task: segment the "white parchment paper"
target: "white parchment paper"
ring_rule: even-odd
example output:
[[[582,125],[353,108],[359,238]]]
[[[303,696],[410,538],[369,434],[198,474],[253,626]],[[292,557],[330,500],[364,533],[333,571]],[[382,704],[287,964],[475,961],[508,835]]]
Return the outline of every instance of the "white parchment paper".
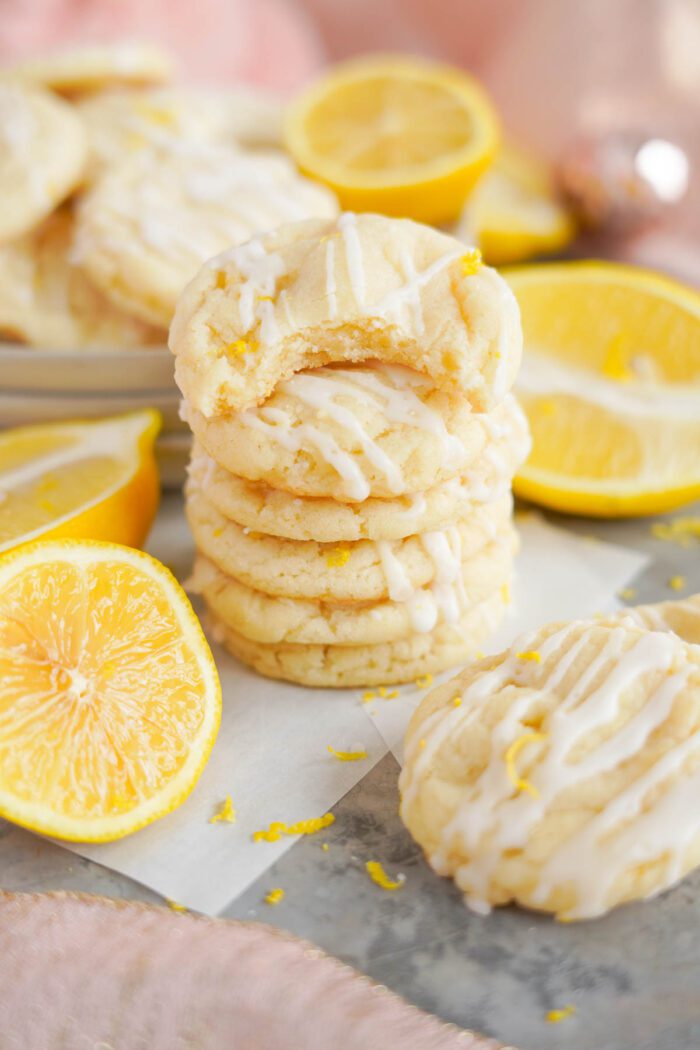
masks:
[[[212,645],[223,685],[224,709],[221,729],[211,758],[192,796],[175,813],[119,842],[95,846],[73,845],[66,848],[137,880],[170,899],[208,914],[217,914],[256,879],[296,840],[287,836],[276,842],[254,842],[251,834],[277,820],[289,823],[323,815],[391,749],[399,753],[404,727],[422,694],[413,686],[401,689],[399,698],[361,704],[362,691],[312,690],[269,681],[242,667],[219,646]],[[607,544],[587,541],[530,516],[518,523],[524,545],[518,561],[513,608],[506,624],[488,647],[494,652],[521,630],[547,620],[585,615],[611,608],[616,591],[627,584],[647,563],[643,555]],[[149,549],[184,578],[189,570],[192,546],[179,502],[172,500],[161,511]],[[235,823],[209,824],[209,819],[226,796],[231,796],[238,815]],[[365,749],[368,759],[358,762],[340,762],[327,751],[328,745],[340,750]],[[319,848],[324,834],[318,833]]]

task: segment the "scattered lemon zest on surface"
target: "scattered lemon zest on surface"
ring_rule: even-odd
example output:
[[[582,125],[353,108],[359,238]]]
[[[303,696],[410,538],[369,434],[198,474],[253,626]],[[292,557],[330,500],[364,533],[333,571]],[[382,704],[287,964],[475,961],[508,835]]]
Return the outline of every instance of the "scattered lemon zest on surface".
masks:
[[[506,604],[511,604],[511,592],[510,587],[508,583],[503,583],[500,589],[500,593],[502,601]]]
[[[281,888],[273,888],[265,895],[264,902],[269,905],[276,905],[284,899],[285,895],[285,890]]]
[[[225,271],[219,270],[216,274],[216,278],[215,287],[220,290],[226,289],[227,285],[227,275]],[[213,326],[209,325],[211,331]]]
[[[658,539],[670,542],[675,542],[684,548],[692,545],[694,541],[700,541],[700,517],[683,516],[673,519],[669,522],[657,522],[651,525],[651,535]]]
[[[682,575],[675,575],[669,579],[667,584],[669,588],[675,591],[681,591],[686,585],[686,578]]]
[[[451,702],[454,707],[458,707],[462,705],[463,699],[461,695],[457,695],[453,697]]]
[[[477,248],[472,248],[463,255],[460,259],[462,275],[466,277],[474,275],[479,272],[483,265],[482,252]]]
[[[576,1013],[576,1007],[572,1004],[570,1004],[565,1007],[560,1009],[554,1009],[547,1012],[545,1018],[548,1023],[558,1023],[567,1019]]]
[[[232,802],[232,797],[228,794],[225,799],[221,804],[217,812],[212,815],[208,822],[212,824],[224,822],[229,823],[235,823],[237,818],[237,814]]]
[[[254,341],[249,341],[245,339],[238,339],[226,345],[226,353],[236,356],[242,356],[248,353],[255,353],[259,348],[259,344]]]
[[[329,844],[327,842],[323,842],[321,847],[324,852],[328,852],[330,848]]]
[[[385,687],[381,685],[378,690],[379,697],[386,700],[390,700],[398,697],[399,693],[397,689],[389,690]]]
[[[427,741],[424,737],[419,740],[419,747],[422,749],[426,747],[427,745]]]
[[[541,663],[541,656],[539,652],[535,650],[530,650],[528,651],[521,651],[516,654],[517,658],[523,661]]]
[[[275,301],[273,296],[265,295],[260,295],[256,297],[258,302],[266,301],[270,302],[274,302]]]
[[[395,880],[390,879],[380,862],[376,861],[368,861],[365,866],[367,872],[374,883],[384,890],[393,891],[401,888],[406,880],[402,878]]]
[[[608,378],[618,382],[628,382],[636,377],[629,365],[629,357],[623,353],[622,347],[625,337],[623,333],[619,333],[610,342],[602,368],[602,373]]]
[[[341,567],[345,566],[350,559],[351,551],[349,547],[338,546],[331,551],[326,556],[326,563],[330,568]]]
[[[166,903],[168,907],[172,910],[176,912],[187,912],[188,910],[185,906],[175,900],[166,898]]]
[[[431,673],[427,673],[419,676],[415,679],[415,684],[419,689],[423,689],[427,688],[431,685],[433,681],[433,677]]]
[[[622,600],[625,601],[631,601],[635,599],[638,593],[636,588],[632,587],[622,588],[618,593],[618,597]]]
[[[327,745],[328,752],[340,761],[349,762],[361,760],[367,758],[367,753],[365,750],[353,751],[344,751],[334,749],[331,745]]]
[[[212,534],[215,538],[219,538],[223,533],[224,530],[223,527],[219,527],[214,529]]]
[[[546,740],[546,734],[534,730],[523,734],[511,743],[505,754],[505,761],[508,777],[516,788],[521,791],[525,791],[535,798],[539,798],[539,790],[527,780],[519,776],[515,767],[516,760],[520,751],[530,743]]]
[[[362,695],[361,700],[362,704],[368,703],[377,698],[377,694],[372,691],[367,691]]]
[[[268,829],[255,831],[252,836],[254,842],[264,841],[271,842],[277,841],[284,835],[311,835],[334,823],[335,819],[333,813],[328,813],[321,817],[302,820],[289,825],[279,821],[271,822]]]
[[[456,371],[459,367],[459,363],[455,355],[452,351],[445,351],[442,356],[442,365],[449,371]]]

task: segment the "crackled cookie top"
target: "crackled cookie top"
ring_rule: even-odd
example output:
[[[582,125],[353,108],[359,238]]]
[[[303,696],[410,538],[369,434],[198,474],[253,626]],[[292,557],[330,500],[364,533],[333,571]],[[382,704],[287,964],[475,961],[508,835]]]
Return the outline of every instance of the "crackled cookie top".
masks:
[[[514,900],[530,907],[554,912],[562,919],[595,918],[623,901],[643,898],[666,889],[700,862],[700,812],[695,802],[700,788],[700,649],[673,636],[610,620],[549,625],[517,639],[510,649],[477,663],[426,697],[411,721],[406,739],[406,764],[400,779],[402,818],[439,874],[452,875],[472,906],[479,910]]]
[[[0,81],[0,243],[21,235],[36,225],[78,186],[84,172],[87,155],[86,135],[81,122],[69,105],[40,89],[30,88],[8,81]]]
[[[139,150],[103,177],[86,196],[80,209],[78,247],[80,258],[91,277],[113,301],[155,324],[169,323],[179,294],[205,260],[227,248],[247,240],[255,231],[314,216],[333,216],[338,211],[334,196],[328,190],[300,176],[282,153],[243,153],[235,148],[187,141],[177,153],[156,148]]]
[[[332,363],[375,360],[408,366],[429,376],[435,386],[463,397],[477,410],[487,410],[500,402],[512,385],[520,360],[522,338],[517,303],[503,279],[453,238],[415,222],[373,215],[345,213],[339,219],[287,225],[239,246],[208,262],[181,296],[171,330],[170,346],[176,357],[176,379],[192,409],[207,418],[247,410],[263,402],[280,382],[305,369]]]

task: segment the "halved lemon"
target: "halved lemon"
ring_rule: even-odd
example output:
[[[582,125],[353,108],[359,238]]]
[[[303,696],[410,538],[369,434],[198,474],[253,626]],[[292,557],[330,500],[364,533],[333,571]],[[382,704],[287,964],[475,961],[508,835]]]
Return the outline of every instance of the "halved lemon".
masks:
[[[34,539],[63,537],[99,539],[139,546],[145,541],[157,509],[159,494],[159,483],[153,448],[161,423],[160,414],[153,410],[146,410],[94,422],[57,423],[16,428],[0,432],[0,552]]]
[[[290,107],[286,124],[286,144],[301,169],[334,189],[343,207],[436,223],[453,221],[459,214],[466,195],[493,158],[499,142],[499,122],[492,104],[478,83],[460,70],[414,58],[380,54],[339,65],[307,89]]]
[[[534,436],[532,454],[515,479],[516,494],[561,511],[594,516],[614,517],[660,513],[700,497],[700,293],[656,273],[612,263],[584,262],[512,268],[505,274],[518,300],[522,313],[525,353],[517,388]]]
[[[125,836],[176,808],[192,790],[209,756],[220,722],[221,690],[212,655],[188,599],[168,569],[145,553],[110,543],[63,540],[30,544],[0,558],[0,815],[27,828],[65,840],[104,842]]]
[[[490,264],[499,266],[562,250],[574,238],[575,226],[572,216],[555,195],[547,167],[533,156],[512,144],[503,144],[491,168],[479,180],[464,206],[457,232],[462,239],[479,247],[485,260]]]

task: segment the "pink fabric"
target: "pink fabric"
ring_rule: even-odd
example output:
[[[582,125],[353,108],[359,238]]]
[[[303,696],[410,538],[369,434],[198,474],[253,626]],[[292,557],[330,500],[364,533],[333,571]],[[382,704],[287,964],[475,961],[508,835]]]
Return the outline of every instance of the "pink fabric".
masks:
[[[67,1047],[108,1047],[112,1050],[172,1050],[176,1047],[195,1046],[213,1050],[330,1050],[498,1050],[499,1044],[444,1024],[413,1007],[310,944],[260,924],[211,920],[131,903],[64,894],[24,895],[0,894],[0,1044],[36,1050],[56,1050]]]

